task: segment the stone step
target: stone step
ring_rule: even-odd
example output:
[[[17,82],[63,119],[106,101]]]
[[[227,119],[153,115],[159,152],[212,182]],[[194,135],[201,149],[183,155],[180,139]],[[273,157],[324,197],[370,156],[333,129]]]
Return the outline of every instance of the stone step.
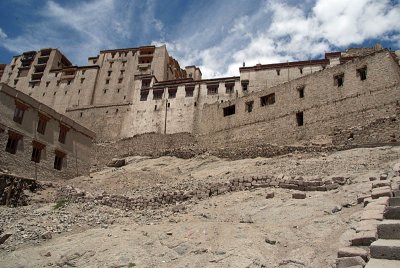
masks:
[[[400,220],[384,220],[378,224],[377,229],[378,239],[400,239]]]
[[[384,218],[387,219],[400,219],[400,206],[390,206],[388,207],[387,207],[384,213]]]
[[[400,261],[398,260],[393,260],[379,259],[375,259],[371,258],[365,267],[366,268],[399,268],[400,266]]]
[[[390,198],[389,201],[389,206],[400,206],[400,197],[393,197],[395,198]]]
[[[370,247],[370,250],[371,258],[381,259],[400,260],[400,240],[388,239],[378,239],[378,240],[372,243]]]

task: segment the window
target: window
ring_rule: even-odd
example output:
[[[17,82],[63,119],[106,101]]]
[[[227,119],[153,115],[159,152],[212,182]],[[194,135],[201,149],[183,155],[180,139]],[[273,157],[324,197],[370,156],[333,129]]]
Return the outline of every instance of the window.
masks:
[[[207,85],[207,94],[210,95],[214,95],[218,94],[218,85]]]
[[[110,62],[110,68],[112,68],[113,62]]]
[[[71,80],[68,80],[67,83],[67,85],[70,85],[71,84]]]
[[[120,75],[123,75],[124,74],[124,70],[121,70],[120,73]]]
[[[254,101],[248,101],[250,102],[246,102],[245,105],[245,111],[250,113],[251,111],[252,113]]]
[[[168,88],[168,98],[171,99],[176,98],[177,88]]]
[[[84,83],[85,78],[81,78],[80,83],[83,84],[83,81]]]
[[[24,113],[24,112],[27,108],[28,107],[24,104],[19,102],[15,102],[16,107],[14,113],[13,121],[18,122],[16,123],[22,124]]]
[[[191,73],[189,73],[188,77],[191,78],[192,78],[193,74]]]
[[[299,87],[298,90],[299,98],[304,98],[304,93],[305,87],[303,86],[301,87]]]
[[[64,159],[66,154],[60,151],[56,150],[55,152],[54,169],[61,170],[62,168],[63,163],[63,159]]]
[[[248,90],[248,88],[249,80],[244,80],[241,82],[242,88],[242,90],[245,92],[249,91]]]
[[[299,126],[303,126],[304,124],[303,112],[298,112],[297,114],[296,112],[296,117],[297,125]]]
[[[14,81],[14,85],[17,85],[18,81],[18,79],[15,79]]]
[[[300,74],[303,74],[303,68],[299,68]]]
[[[106,94],[107,93],[107,89],[104,89],[103,92],[103,94]]]
[[[223,113],[224,117],[229,116],[235,114],[235,105],[231,105],[233,106],[230,106],[223,108]]]
[[[11,154],[15,154],[17,150],[18,142],[21,138],[22,140],[22,135],[19,134],[14,132],[9,131],[9,135],[6,147],[6,152],[10,153]]]
[[[151,79],[143,79],[142,82],[142,88],[146,88],[150,87]]]
[[[194,91],[194,86],[186,86],[185,89],[185,96],[188,97],[193,97]]]
[[[111,80],[107,79],[106,80],[106,84],[109,84],[109,81]]]
[[[361,80],[366,80],[367,76],[367,67],[362,67],[364,68],[357,69],[357,75],[360,79]]]
[[[279,77],[280,75],[280,69],[277,69],[276,72]]]
[[[50,83],[50,81],[47,81],[46,83],[46,87],[48,87]]]
[[[49,119],[48,117],[44,115],[39,113],[39,119],[37,128],[37,132],[44,135],[46,127],[47,122]]]
[[[118,81],[118,83],[122,83],[123,79],[124,78],[119,78]]]
[[[85,74],[85,70],[82,70],[81,74],[82,73],[83,76]]]
[[[271,93],[273,94],[270,94],[266,96],[264,96],[260,98],[260,102],[261,106],[265,106],[274,104],[275,102],[275,93]]]
[[[342,87],[344,83],[344,74],[340,74],[335,76],[334,77],[334,85],[338,87]]]
[[[108,71],[108,76],[111,76],[112,72],[113,71]]]
[[[62,143],[65,143],[66,139],[67,131],[68,133],[69,129],[67,126],[60,124],[59,135],[58,141]]]
[[[149,91],[147,90],[145,91],[141,91],[140,97],[140,101],[146,101],[148,97]]]
[[[57,82],[57,86],[59,86],[61,81],[59,79]]]
[[[153,93],[153,100],[158,100],[162,99],[163,93],[164,90],[154,90]]]
[[[97,63],[97,59],[94,59],[93,62],[93,64],[96,64]]]
[[[120,89],[118,87],[117,92],[118,93],[120,93]]]
[[[41,156],[41,152],[45,147],[46,146],[36,141],[32,141],[32,152],[31,161],[38,163],[40,162]]]
[[[234,83],[225,83],[226,92],[227,94],[231,94],[234,93]]]

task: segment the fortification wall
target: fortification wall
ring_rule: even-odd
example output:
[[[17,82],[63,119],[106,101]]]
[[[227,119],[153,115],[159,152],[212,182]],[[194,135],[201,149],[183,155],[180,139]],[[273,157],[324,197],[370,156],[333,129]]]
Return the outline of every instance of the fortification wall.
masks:
[[[343,65],[336,66],[262,91],[228,102],[205,105],[195,132],[200,134],[203,140],[213,142],[218,141],[222,143],[239,141],[248,139],[253,140],[266,140],[271,143],[288,144],[301,140],[310,139],[319,135],[330,135],[336,127],[347,128],[358,125],[366,125],[379,118],[390,116],[396,113],[396,106],[400,98],[400,75],[399,68],[388,52],[379,52],[372,56],[356,59]],[[270,94],[275,94],[275,103],[267,103],[263,107],[261,98]],[[224,108],[235,105],[235,113],[224,117]],[[367,76],[365,80],[361,80],[357,70],[367,67]],[[344,75],[344,82],[339,88],[334,78],[338,75]],[[246,111],[246,103],[253,101],[253,107],[251,112]],[[300,112],[303,115],[301,120],[304,125],[299,125]],[[299,88],[303,88],[303,98],[299,92]]]
[[[127,103],[123,104],[104,105],[81,107],[71,109],[67,109],[66,115],[80,124],[90,129],[96,133],[96,141],[115,140],[120,139],[120,135],[122,131],[123,127],[130,125],[129,119],[132,109],[131,103]]]

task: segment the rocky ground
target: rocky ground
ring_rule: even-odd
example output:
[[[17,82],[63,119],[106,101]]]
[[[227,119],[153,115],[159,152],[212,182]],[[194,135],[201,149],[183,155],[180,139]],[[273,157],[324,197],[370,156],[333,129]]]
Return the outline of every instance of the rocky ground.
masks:
[[[106,168],[87,177],[81,177],[62,182],[43,182],[43,190],[30,194],[30,205],[16,208],[0,207],[0,230],[13,234],[0,248],[0,267],[334,267],[337,249],[347,244],[362,213],[362,205],[357,203],[357,195],[368,192],[372,186],[369,177],[378,176],[400,160],[400,147],[380,147],[365,149],[357,149],[326,154],[322,153],[297,153],[271,158],[260,158],[231,161],[205,155],[189,159],[166,157],[152,159],[145,157],[129,157],[126,166],[119,168]],[[264,174],[327,178],[340,176],[348,178],[347,183],[338,189],[325,192],[306,192],[307,199],[292,199],[293,190],[276,188],[253,189],[228,193],[200,200],[192,199],[183,203],[160,208],[135,211],[119,209],[101,205],[93,201],[74,203],[64,202],[57,197],[58,190],[68,184],[92,196],[104,192],[117,195],[134,196],[138,194],[152,194],[170,189],[182,188],[188,189],[204,182],[226,181],[230,178],[249,174],[260,175]],[[275,193],[274,198],[266,199],[266,193]]]

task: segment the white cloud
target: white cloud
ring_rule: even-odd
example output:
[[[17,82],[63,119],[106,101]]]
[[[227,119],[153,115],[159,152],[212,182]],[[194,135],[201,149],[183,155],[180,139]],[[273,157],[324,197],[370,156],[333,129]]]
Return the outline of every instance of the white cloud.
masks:
[[[394,4],[387,0],[376,1],[370,0],[354,0],[350,2],[346,0],[340,0],[333,2],[329,0],[318,0],[310,6],[308,2],[303,5],[291,5],[287,2],[277,1],[268,1],[254,12],[240,17],[236,13],[228,12],[216,14],[211,11],[209,16],[205,16],[203,20],[209,20],[204,24],[211,28],[203,31],[200,30],[189,36],[185,35],[177,36],[172,50],[174,54],[178,55],[178,59],[184,62],[191,60],[204,68],[203,77],[210,77],[232,75],[238,75],[238,70],[244,60],[246,66],[294,60],[304,60],[321,56],[324,52],[340,48],[344,49],[352,45],[359,45],[370,39],[382,39],[399,46],[400,12],[400,4]],[[220,21],[230,22],[222,25],[230,30],[215,41],[215,34],[219,27],[212,27]],[[181,51],[175,50],[177,46],[184,47]],[[205,26],[197,21],[192,24]],[[220,10],[219,6],[211,8]],[[218,15],[218,19],[211,19]]]
[[[0,39],[4,39],[8,37],[7,36],[5,32],[0,28]]]

